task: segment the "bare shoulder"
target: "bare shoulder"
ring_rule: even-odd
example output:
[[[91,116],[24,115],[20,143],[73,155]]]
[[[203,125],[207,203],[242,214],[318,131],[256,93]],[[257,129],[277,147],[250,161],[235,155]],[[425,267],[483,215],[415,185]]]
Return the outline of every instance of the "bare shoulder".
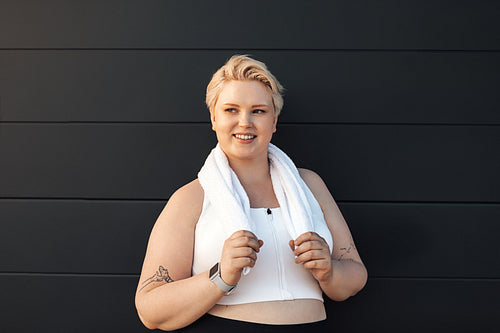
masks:
[[[204,197],[204,192],[198,179],[196,179],[179,188],[168,201],[177,206],[182,206],[182,208],[193,208],[197,207],[201,209],[203,203]]]
[[[303,168],[298,168],[299,173],[302,179],[309,185],[309,183],[314,184],[314,183],[323,182],[320,176],[315,172],[311,170]]]
[[[182,220],[189,224],[193,224],[195,225],[201,213],[204,199],[204,192],[198,179],[196,179],[180,188],[171,196],[161,214],[159,220],[160,222],[163,215],[180,215],[184,217]]]
[[[331,195],[326,185],[320,176],[315,172],[311,170],[302,168],[298,168],[299,174],[311,191],[322,207],[325,200],[332,200]]]

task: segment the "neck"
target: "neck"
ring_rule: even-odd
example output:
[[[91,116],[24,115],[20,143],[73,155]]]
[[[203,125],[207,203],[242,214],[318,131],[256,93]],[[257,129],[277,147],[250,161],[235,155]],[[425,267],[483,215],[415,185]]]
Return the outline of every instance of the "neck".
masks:
[[[269,166],[267,155],[257,160],[229,160],[229,164],[232,169],[238,177],[242,185],[258,183],[263,181],[267,181],[270,177]]]
[[[250,202],[250,207],[256,208],[269,207],[278,207],[279,203],[275,195],[270,172],[270,168],[267,154],[264,154],[257,159],[247,160],[240,160],[228,159],[229,165],[236,174],[248,197]]]

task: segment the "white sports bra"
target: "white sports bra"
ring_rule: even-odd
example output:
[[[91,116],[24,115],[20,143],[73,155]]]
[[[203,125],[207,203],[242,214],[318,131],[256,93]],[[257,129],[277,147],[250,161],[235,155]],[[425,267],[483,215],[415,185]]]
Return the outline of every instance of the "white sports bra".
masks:
[[[256,226],[256,236],[265,242],[257,255],[256,264],[247,275],[242,275],[238,285],[230,295],[223,296],[217,304],[230,305],[257,302],[300,299],[315,299],[323,301],[322,291],[313,276],[301,265],[294,262],[295,257],[288,244],[291,238],[282,221],[281,208],[251,208],[251,217],[254,221]],[[193,276],[208,270],[216,263],[220,261],[223,245],[226,237],[223,226],[219,223],[215,212],[205,200],[202,212],[196,226],[195,234],[193,264],[192,268]],[[332,237],[325,223],[319,226],[316,232],[326,240],[331,250],[332,246]]]

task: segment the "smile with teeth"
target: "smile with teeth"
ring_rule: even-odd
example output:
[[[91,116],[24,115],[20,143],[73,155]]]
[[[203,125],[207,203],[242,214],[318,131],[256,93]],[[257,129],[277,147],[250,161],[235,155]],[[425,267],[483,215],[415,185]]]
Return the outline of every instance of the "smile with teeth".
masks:
[[[246,140],[250,140],[255,138],[257,136],[253,135],[248,135],[238,134],[234,134],[235,137],[239,139]]]

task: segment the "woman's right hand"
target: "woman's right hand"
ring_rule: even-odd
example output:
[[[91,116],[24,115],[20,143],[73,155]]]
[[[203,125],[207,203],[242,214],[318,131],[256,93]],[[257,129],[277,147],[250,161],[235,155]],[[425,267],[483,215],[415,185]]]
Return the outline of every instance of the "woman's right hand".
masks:
[[[231,235],[224,243],[220,264],[221,276],[225,283],[232,285],[236,285],[240,279],[242,271],[244,267],[253,267],[257,259],[257,254],[263,244],[263,241],[258,239],[252,232],[245,230],[239,230]]]

